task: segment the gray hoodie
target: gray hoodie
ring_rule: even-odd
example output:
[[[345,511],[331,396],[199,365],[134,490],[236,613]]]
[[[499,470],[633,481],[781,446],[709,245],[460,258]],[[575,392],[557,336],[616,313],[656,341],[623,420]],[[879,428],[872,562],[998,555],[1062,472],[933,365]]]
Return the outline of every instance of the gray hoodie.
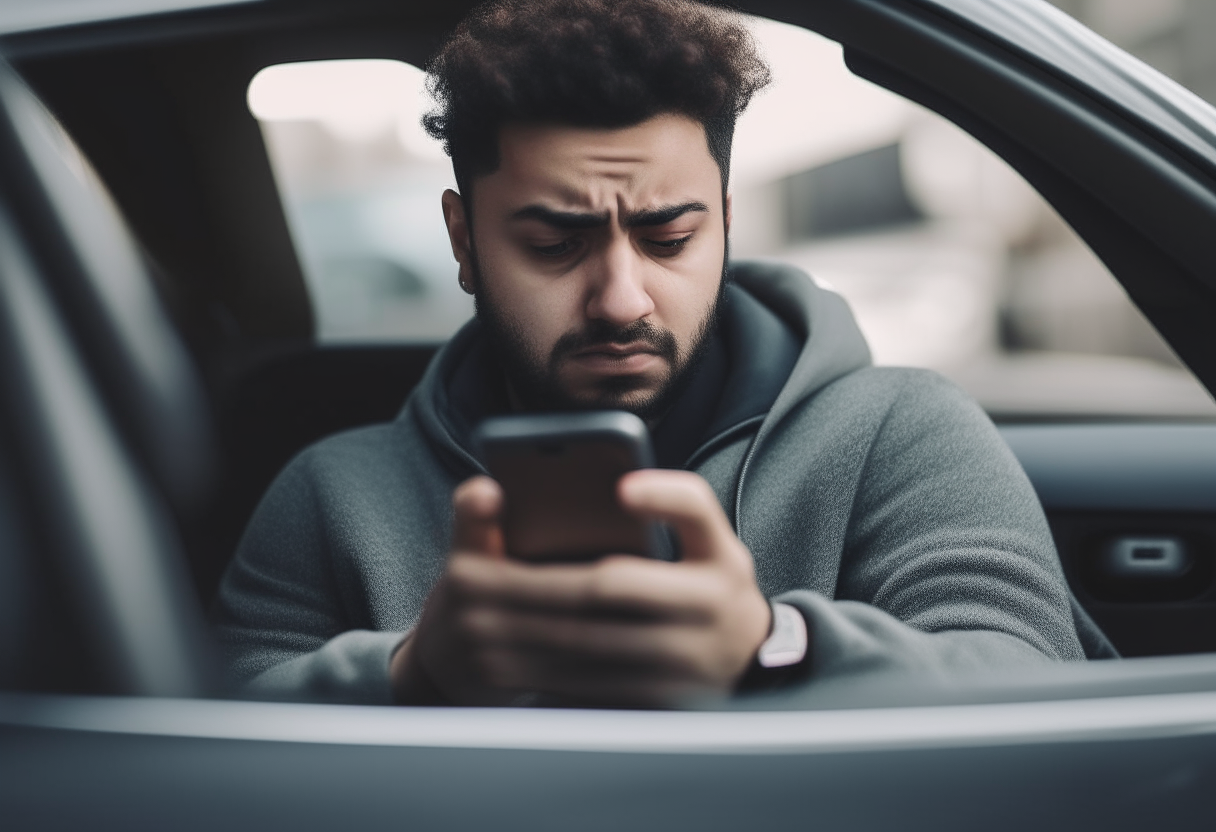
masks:
[[[749,263],[732,269],[735,337],[723,399],[769,366],[763,343],[782,327],[802,348],[770,408],[717,427],[685,466],[706,478],[754,559],[757,579],[765,596],[797,606],[810,625],[809,683],[839,676],[904,670],[931,673],[1084,658],[1070,597],[1042,510],[1023,471],[979,406],[931,371],[871,367],[867,348],[844,301],[794,269]],[[389,660],[444,568],[451,527],[450,493],[460,481],[484,470],[467,446],[467,421],[448,399],[452,379],[483,341],[480,327],[472,321],[440,351],[395,422],[332,436],[303,451],[281,472],[256,511],[221,586],[214,618],[233,674],[252,696],[368,703],[390,703]]]

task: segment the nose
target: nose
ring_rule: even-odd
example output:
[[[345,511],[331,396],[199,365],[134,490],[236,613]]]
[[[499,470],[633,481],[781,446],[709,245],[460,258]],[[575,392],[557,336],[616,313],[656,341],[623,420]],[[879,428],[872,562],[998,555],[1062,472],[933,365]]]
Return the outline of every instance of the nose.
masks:
[[[588,319],[602,320],[617,326],[624,326],[646,317],[655,310],[653,300],[647,290],[644,265],[627,236],[622,234],[622,238],[614,239],[600,253],[599,262],[594,265],[586,308]]]

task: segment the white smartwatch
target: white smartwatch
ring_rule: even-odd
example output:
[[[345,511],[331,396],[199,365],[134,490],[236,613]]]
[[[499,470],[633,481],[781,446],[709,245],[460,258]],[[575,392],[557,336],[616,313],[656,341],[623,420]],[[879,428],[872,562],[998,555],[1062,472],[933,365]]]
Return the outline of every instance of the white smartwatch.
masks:
[[[800,612],[791,605],[778,602],[771,603],[773,622],[770,635],[758,650],[757,661],[760,666],[767,669],[786,667],[799,663],[805,658],[808,646],[808,633],[805,620]]]
[[[742,679],[738,688],[740,692],[753,692],[775,688],[801,675],[809,646],[808,628],[804,617],[796,607],[780,602],[770,602],[772,613],[772,625],[770,634],[758,650],[752,666]]]

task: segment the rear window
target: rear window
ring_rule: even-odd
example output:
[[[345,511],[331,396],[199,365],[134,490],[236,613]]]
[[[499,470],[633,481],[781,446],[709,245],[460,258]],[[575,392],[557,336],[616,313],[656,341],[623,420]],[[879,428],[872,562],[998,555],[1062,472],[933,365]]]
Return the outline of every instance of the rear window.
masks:
[[[1216,418],[1216,406],[1088,248],[1022,178],[986,148],[943,118],[848,73],[838,44],[796,27],[755,18],[754,31],[773,69],[775,83],[756,98],[737,126],[732,165],[732,257],[777,259],[800,267],[848,300],[879,364],[926,367],[940,371],[968,390],[995,418]],[[438,199],[453,183],[449,160],[418,124],[429,103],[420,69],[392,60],[289,63],[263,70],[249,86],[250,107],[259,119],[315,305],[320,342],[440,342],[471,316],[473,304],[459,289]]]

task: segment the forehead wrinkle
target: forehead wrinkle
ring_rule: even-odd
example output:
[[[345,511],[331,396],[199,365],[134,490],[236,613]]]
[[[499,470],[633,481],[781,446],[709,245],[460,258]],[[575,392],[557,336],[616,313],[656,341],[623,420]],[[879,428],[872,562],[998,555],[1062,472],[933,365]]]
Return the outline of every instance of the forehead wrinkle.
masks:
[[[576,184],[563,178],[553,178],[536,192],[536,201],[558,211],[587,212],[597,212],[606,210],[605,201],[597,192],[593,184],[585,182]]]
[[[617,165],[601,163],[588,165],[585,174],[592,182],[597,180],[610,182],[617,187],[632,188],[637,180],[638,169],[636,165]]]
[[[545,201],[555,209],[597,213],[602,212],[615,218],[629,199],[628,191],[633,178],[631,176],[624,188],[620,187],[615,179],[612,187],[604,187],[607,177],[599,176],[592,176],[577,184],[566,182],[554,182],[550,199]]]
[[[554,210],[584,213],[606,213],[614,225],[620,219],[642,213],[650,209],[701,201],[690,196],[666,193],[665,183],[657,182],[646,185],[639,177],[639,172],[634,165],[609,164],[606,156],[585,157],[584,164],[596,159],[598,164],[586,164],[581,171],[550,172],[546,185],[538,195],[540,203]]]
[[[650,161],[650,155],[623,151],[618,153],[604,152],[595,152],[588,154],[586,158],[588,162],[607,165],[632,165],[643,164]]]
[[[596,202],[592,193],[587,189],[565,182],[558,182],[555,188],[555,195],[561,204],[577,208],[596,208]]]

